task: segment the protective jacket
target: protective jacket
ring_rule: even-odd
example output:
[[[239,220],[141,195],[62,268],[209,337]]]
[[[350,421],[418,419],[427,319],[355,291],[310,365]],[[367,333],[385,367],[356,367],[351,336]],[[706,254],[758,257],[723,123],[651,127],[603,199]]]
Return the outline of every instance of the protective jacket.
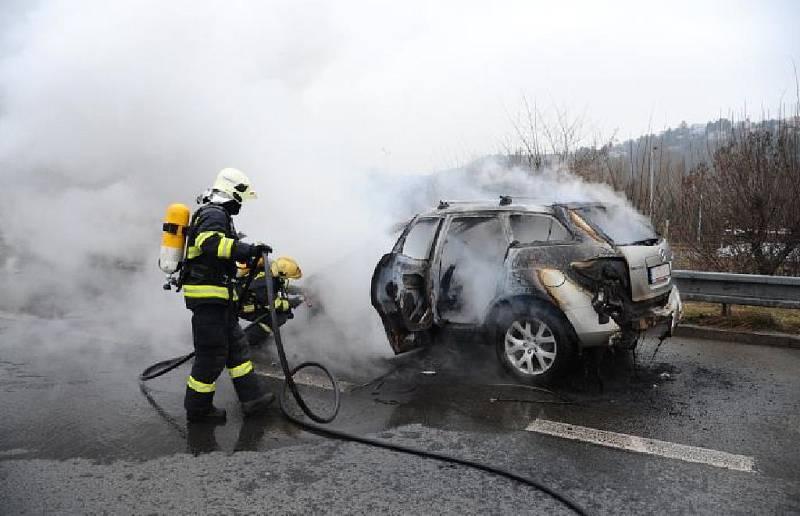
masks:
[[[186,269],[183,273],[183,289],[186,306],[191,309],[204,304],[228,304],[236,299],[236,294],[232,287],[232,281],[236,273],[235,260],[244,261],[252,254],[252,246],[239,240],[231,216],[225,208],[218,204],[209,203],[202,206],[193,215],[187,237],[187,253],[185,265]]]

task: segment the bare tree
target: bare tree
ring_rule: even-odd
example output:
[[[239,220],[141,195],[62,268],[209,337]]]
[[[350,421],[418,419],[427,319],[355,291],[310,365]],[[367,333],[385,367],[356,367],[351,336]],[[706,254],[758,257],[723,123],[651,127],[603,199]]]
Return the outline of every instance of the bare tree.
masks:
[[[724,118],[699,127],[683,123],[676,129],[645,135],[620,146],[614,144],[614,138],[604,139],[597,137],[588,145],[583,138],[583,117],[570,117],[567,110],[554,107],[543,113],[536,104],[523,99],[523,114],[514,125],[513,144],[507,146],[509,161],[533,171],[557,163],[585,180],[605,183],[625,195],[639,211],[650,215],[656,228],[663,233],[670,232],[671,241],[685,252],[686,265],[696,268],[768,274],[800,274],[800,90],[798,85],[798,102],[790,118],[780,111],[776,121],[764,114],[762,123],[752,124],[746,119],[738,124]],[[697,144],[697,138],[705,138],[705,143]]]
[[[567,108],[560,108],[555,105],[543,113],[536,102],[531,103],[523,95],[522,102],[522,114],[511,120],[511,124],[514,130],[514,144],[505,146],[505,151],[511,163],[524,166],[532,171],[538,171],[547,166],[558,165],[568,165],[571,159],[583,140],[583,116],[572,116]]]
[[[733,127],[727,141],[713,152],[711,167],[702,164],[695,167],[683,182],[682,204],[686,217],[681,228],[683,239],[698,257],[717,270],[733,270],[739,272],[767,274],[787,273],[800,252],[800,154],[798,116],[752,126],[747,120]]]

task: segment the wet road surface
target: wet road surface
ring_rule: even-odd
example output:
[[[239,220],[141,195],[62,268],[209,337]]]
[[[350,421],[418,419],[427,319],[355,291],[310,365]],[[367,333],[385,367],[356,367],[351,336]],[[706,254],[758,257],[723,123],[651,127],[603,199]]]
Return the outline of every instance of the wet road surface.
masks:
[[[670,339],[653,355],[654,343],[645,343],[633,361],[628,353],[603,358],[600,382],[578,370],[551,392],[516,386],[497,369],[492,349],[454,339],[433,349],[382,362],[347,375],[348,387],[335,428],[489,463],[549,483],[595,513],[800,513],[800,351],[689,339]],[[242,420],[229,381],[220,380],[217,403],[229,410],[225,426],[186,425],[182,408],[185,367],[147,384],[148,399],[140,390],[136,375],[149,364],[164,358],[166,351],[116,340],[112,330],[92,321],[49,320],[6,316],[0,318],[0,400],[0,503],[7,514],[48,513],[328,512],[335,513],[569,513],[567,509],[535,489],[473,470],[350,443],[333,441],[302,431],[285,421],[276,407],[260,418]],[[752,472],[664,457],[661,448],[652,453],[639,453],[526,430],[536,421],[562,423],[703,449],[752,459]],[[329,390],[303,386],[303,392],[320,408],[330,400]],[[261,370],[277,377],[269,349],[256,353]],[[266,377],[276,391],[278,379]]]

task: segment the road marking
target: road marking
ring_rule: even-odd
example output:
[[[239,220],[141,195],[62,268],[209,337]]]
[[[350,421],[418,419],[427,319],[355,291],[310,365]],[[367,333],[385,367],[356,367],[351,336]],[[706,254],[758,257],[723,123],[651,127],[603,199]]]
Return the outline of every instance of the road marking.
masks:
[[[715,450],[679,444],[625,434],[600,430],[592,428],[541,419],[536,419],[526,427],[526,431],[534,432],[574,440],[640,453],[660,456],[684,461],[704,464],[722,468],[746,472],[754,472],[754,457],[733,454]]]
[[[293,377],[296,384],[319,388],[326,390],[333,390],[331,383],[327,377],[310,374],[301,371]],[[284,376],[281,370],[274,371],[267,369],[259,369],[257,373],[271,378],[283,381]],[[341,392],[349,392],[354,385],[353,383],[337,379],[337,384]]]

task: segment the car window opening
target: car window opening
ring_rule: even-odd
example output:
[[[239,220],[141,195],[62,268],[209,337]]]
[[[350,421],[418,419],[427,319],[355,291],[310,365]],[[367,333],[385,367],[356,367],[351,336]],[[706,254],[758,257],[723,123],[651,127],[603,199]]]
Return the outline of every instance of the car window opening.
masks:
[[[513,238],[519,244],[523,244],[535,242],[562,241],[570,239],[570,234],[562,224],[553,217],[542,215],[516,214],[510,216],[510,222]]]
[[[463,217],[452,219],[442,250],[440,265],[440,286],[437,308],[452,322],[466,323],[477,321],[485,308],[494,296],[501,273],[508,242],[499,219],[493,217]]]
[[[613,243],[617,245],[654,245],[661,239],[647,218],[631,209],[620,206],[586,206],[575,209],[579,214]]]
[[[407,235],[401,251],[403,255],[416,259],[427,259],[429,254],[439,221],[439,219],[421,219],[415,223]]]

